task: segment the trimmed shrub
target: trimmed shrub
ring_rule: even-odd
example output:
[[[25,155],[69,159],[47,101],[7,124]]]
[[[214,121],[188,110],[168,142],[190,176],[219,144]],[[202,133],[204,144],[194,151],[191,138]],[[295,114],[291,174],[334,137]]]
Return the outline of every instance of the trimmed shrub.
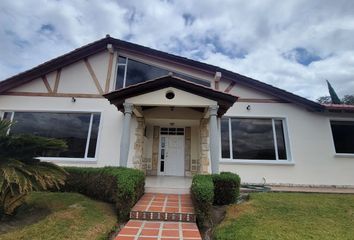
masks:
[[[76,192],[81,193],[90,197],[101,200],[106,202],[115,203],[117,211],[118,219],[120,221],[127,220],[131,209],[134,205],[144,193],[145,177],[144,173],[141,170],[119,167],[89,168],[67,167],[64,169],[70,174],[67,179],[63,191]]]
[[[197,215],[198,223],[200,227],[211,226],[211,212],[214,196],[214,187],[212,177],[211,175],[197,175],[193,177],[191,189],[191,194],[195,209]]]
[[[201,227],[210,227],[213,225],[212,218],[212,205],[225,205],[235,203],[239,195],[240,187],[240,177],[236,174],[229,172],[221,172],[220,174],[206,175],[194,175],[191,188],[191,194],[195,210],[197,215],[198,225]]]
[[[213,182],[214,186],[214,199],[213,204],[216,205],[226,205],[231,204],[236,202],[238,195],[239,197],[240,187],[240,178],[237,174],[229,172],[222,172],[219,174],[213,174],[212,177]]]

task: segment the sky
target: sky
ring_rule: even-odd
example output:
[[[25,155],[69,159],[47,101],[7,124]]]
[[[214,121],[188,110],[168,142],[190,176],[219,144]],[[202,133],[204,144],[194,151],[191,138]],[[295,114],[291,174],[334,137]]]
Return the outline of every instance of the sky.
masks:
[[[199,61],[219,66],[227,69],[259,80],[301,96],[314,100],[321,96],[328,95],[327,86],[325,80],[328,79],[340,97],[354,93],[354,0],[254,0],[250,1],[240,0],[204,0],[200,1],[182,0],[124,0],[120,1],[100,0],[0,0],[0,81],[86,44],[102,38],[107,34],[114,37]]]

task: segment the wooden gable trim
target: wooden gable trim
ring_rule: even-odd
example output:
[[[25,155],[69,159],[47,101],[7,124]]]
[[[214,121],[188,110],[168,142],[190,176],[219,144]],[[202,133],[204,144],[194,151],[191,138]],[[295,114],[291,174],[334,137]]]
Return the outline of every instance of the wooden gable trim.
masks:
[[[255,103],[290,103],[290,102],[285,100],[279,99],[265,99],[249,98],[241,98],[241,96],[238,100],[238,102]]]
[[[99,94],[104,94],[104,93],[101,86],[93,69],[87,58],[85,58],[84,61],[87,68],[95,84]]]
[[[233,80],[224,91],[224,92],[229,93],[235,85],[236,84]]]
[[[61,74],[61,69],[58,69],[56,73],[55,83],[53,91],[53,93],[57,93],[58,92],[58,88]]]
[[[213,100],[217,102],[219,106],[218,115],[221,116],[237,101],[238,97],[230,94],[215,90],[215,89],[190,82],[184,79],[173,76],[168,75],[163,77],[147,81],[126,87],[103,95],[106,98],[120,110],[123,110],[123,104],[126,99],[129,98],[152,92],[169,87],[173,87],[190,93],[199,96]]]
[[[113,52],[109,52],[109,59],[107,73],[106,81],[105,86],[105,93],[108,93],[109,91],[111,79],[112,70],[114,54]]]
[[[48,93],[53,93],[53,90],[51,88],[46,76],[44,76],[46,75],[42,76],[42,80],[44,84],[47,89]]]
[[[73,93],[44,93],[26,92],[3,92],[5,93],[1,93],[0,95],[18,96],[22,96],[41,97],[66,97],[85,98],[103,98],[103,96],[98,94],[91,94]]]

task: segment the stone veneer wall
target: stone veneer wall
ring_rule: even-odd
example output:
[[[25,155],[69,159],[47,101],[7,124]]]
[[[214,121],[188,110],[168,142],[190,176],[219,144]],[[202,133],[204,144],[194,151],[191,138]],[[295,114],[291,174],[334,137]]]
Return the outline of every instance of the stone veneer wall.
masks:
[[[144,118],[137,118],[137,126],[135,130],[136,140],[134,146],[134,151],[133,164],[134,168],[144,170],[148,169],[147,168],[147,164],[148,163],[144,162],[143,155],[144,137],[145,131],[145,123]]]
[[[191,176],[191,141],[191,127],[186,127],[185,130],[185,155],[184,159],[185,163],[184,162],[185,170],[185,176]]]
[[[197,168],[197,172],[200,173],[205,174],[209,173],[210,152],[209,141],[210,141],[209,136],[209,119],[202,118],[200,124],[200,156],[199,163]],[[192,169],[193,167],[193,162],[192,164]]]
[[[154,126],[153,129],[153,134],[152,153],[151,166],[151,170],[147,171],[147,175],[156,176],[157,174],[159,149],[160,127],[158,126]]]

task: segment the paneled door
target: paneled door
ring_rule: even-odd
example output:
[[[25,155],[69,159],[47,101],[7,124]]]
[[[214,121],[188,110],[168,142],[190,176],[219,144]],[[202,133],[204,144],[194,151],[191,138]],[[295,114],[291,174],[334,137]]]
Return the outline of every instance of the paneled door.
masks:
[[[159,175],[174,176],[184,176],[184,129],[182,128],[161,128],[160,145],[159,169]]]

